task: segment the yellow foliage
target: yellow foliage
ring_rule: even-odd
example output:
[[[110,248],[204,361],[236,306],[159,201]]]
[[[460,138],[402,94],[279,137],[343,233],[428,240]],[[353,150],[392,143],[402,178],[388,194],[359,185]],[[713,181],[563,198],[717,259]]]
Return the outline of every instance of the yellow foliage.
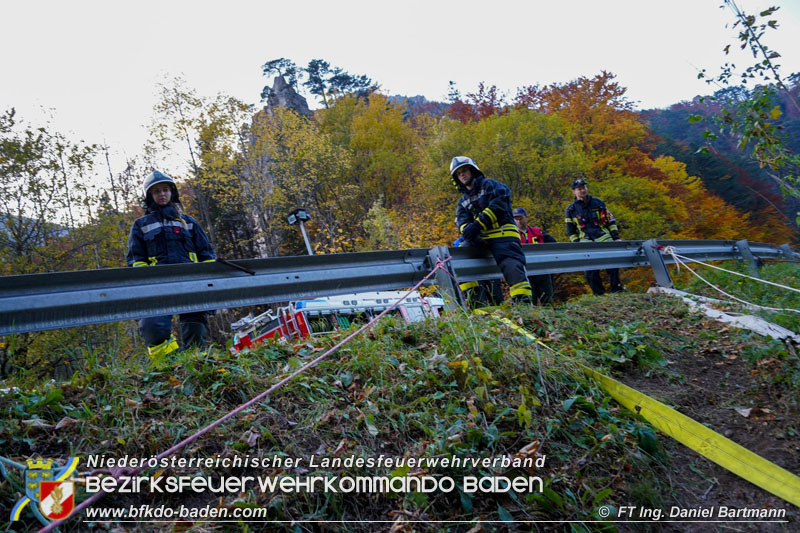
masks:
[[[698,178],[688,176],[685,164],[668,156],[662,156],[653,161],[653,167],[664,173],[661,183],[667,186],[671,196],[684,204],[687,215],[677,220],[681,226],[674,229],[674,234],[664,238],[687,239],[751,239],[756,229],[749,223],[747,214],[738,211],[733,207],[727,204],[718,196],[708,191]]]

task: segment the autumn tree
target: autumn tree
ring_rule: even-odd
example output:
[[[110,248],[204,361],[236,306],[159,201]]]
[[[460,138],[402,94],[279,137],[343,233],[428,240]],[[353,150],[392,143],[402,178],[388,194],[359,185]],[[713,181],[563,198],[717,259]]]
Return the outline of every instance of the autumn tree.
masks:
[[[592,78],[581,77],[566,83],[541,87],[537,85],[524,87],[518,90],[514,105],[543,113],[560,115],[567,123],[576,125],[578,137],[592,157],[593,161],[591,171],[595,174],[624,171],[629,164],[634,164],[648,158],[647,152],[641,148],[648,139],[648,131],[645,125],[633,111],[633,106],[625,96],[627,89],[616,82],[614,74],[604,71]]]
[[[733,14],[739,48],[750,52],[752,64],[739,71],[733,62],[725,62],[717,76],[709,77],[704,68],[697,77],[720,87],[734,89],[721,97],[705,97],[712,102],[721,104],[716,116],[717,134],[708,129],[703,135],[712,142],[718,135],[735,137],[741,151],[748,147],[760,165],[771,170],[770,175],[779,183],[784,194],[800,198],[800,155],[789,147],[787,137],[777,122],[783,113],[777,98],[779,94],[787,101],[795,113],[800,113],[798,99],[780,73],[780,66],[776,61],[782,56],[767,45],[766,33],[778,29],[778,21],[773,17],[779,8],[772,6],[755,15],[746,13],[734,0],[724,0],[723,7],[727,7]],[[737,76],[742,85],[760,81],[751,91],[736,88],[733,81]],[[694,123],[703,119],[702,115],[692,115],[689,120]],[[727,44],[723,50],[726,55],[730,54],[731,45]],[[800,213],[796,213],[795,223],[800,226]]]
[[[366,236],[363,249],[368,251],[373,250],[393,250],[400,247],[397,232],[397,226],[392,220],[389,212],[384,206],[383,198],[379,196],[373,203],[364,217],[363,226]]]
[[[378,85],[366,75],[353,75],[340,67],[332,66],[329,62],[322,59],[312,59],[305,68],[299,67],[291,60],[284,58],[279,58],[265,63],[262,67],[263,74],[268,77],[283,76],[289,84],[297,90],[299,80],[305,78],[302,84],[310,93],[322,99],[323,107],[328,108],[332,99],[350,94],[359,97],[365,97],[377,89]],[[262,101],[267,102],[272,88],[266,85],[261,94]]]
[[[217,252],[219,256],[250,257],[258,255],[257,239],[258,228],[265,225],[264,220],[267,215],[260,209],[262,203],[252,191],[252,177],[254,173],[252,166],[250,128],[252,117],[252,108],[234,97],[219,95],[207,104],[200,116],[197,142],[201,172],[187,182],[189,186],[184,195],[193,202],[197,190],[204,191],[208,198],[211,220],[219,240]]]
[[[253,115],[249,107],[234,98],[219,96],[214,100],[206,100],[193,124],[198,128],[196,144],[199,164],[198,173],[185,183],[191,187],[183,194],[191,201],[199,191],[207,191],[210,216],[216,232],[221,236],[218,247],[222,253],[249,256],[255,255],[270,256],[297,252],[295,231],[285,221],[286,214],[297,206],[310,208],[313,218],[308,230],[316,248],[327,251],[352,251],[354,247],[352,240],[362,233],[360,222],[352,213],[358,206],[354,199],[356,186],[347,174],[351,162],[348,150],[334,142],[329,134],[321,130],[317,122],[301,116],[289,109],[279,107]]]
[[[201,126],[201,118],[203,111],[208,104],[204,99],[197,95],[196,91],[188,87],[183,79],[178,77],[158,85],[159,99],[154,107],[154,113],[149,129],[150,135],[145,149],[147,156],[151,158],[153,167],[160,166],[163,171],[174,172],[162,166],[166,161],[165,155],[174,155],[173,149],[183,146],[188,157],[189,168],[195,177],[200,178],[202,171],[199,160],[197,143]],[[199,187],[195,192],[198,219],[208,232],[209,239],[214,247],[218,245],[215,231],[210,215],[209,192]]]
[[[258,200],[276,215],[267,220],[263,233],[264,238],[269,240],[272,251],[277,252],[288,228],[284,218],[293,208],[308,207],[313,215],[311,236],[317,248],[329,251],[353,251],[352,245],[342,238],[348,223],[353,223],[351,210],[357,187],[344,178],[351,164],[348,152],[333,143],[328,135],[320,131],[316,123],[286,108],[276,108],[271,115],[261,114],[254,120],[251,139],[250,166],[256,172],[248,178],[261,190]]]
[[[350,153],[352,163],[345,179],[358,187],[358,201],[352,214],[372,229],[361,235],[370,242],[376,226],[385,227],[384,221],[370,227],[372,218],[389,219],[399,246],[414,246],[438,232],[440,209],[426,208],[431,197],[422,178],[427,172],[430,164],[424,149],[426,137],[434,127],[434,120],[418,120],[412,123],[407,116],[406,102],[392,102],[384,95],[373,93],[367,101],[350,94],[338,99],[327,109],[320,110],[315,114],[320,130],[330,136],[331,141]]]
[[[13,108],[0,115],[0,220],[0,255],[5,273],[25,273],[37,271],[60,270],[69,265],[75,265],[75,251],[86,243],[76,238],[75,231],[81,223],[92,216],[95,205],[88,184],[97,146],[70,142],[63,134],[50,132],[46,127],[33,128],[25,125],[17,119]]]
[[[472,122],[484,119],[492,115],[505,113],[507,106],[504,97],[498,93],[498,88],[494,85],[487,87],[484,82],[480,82],[475,93],[467,93],[466,98],[462,99],[459,91],[455,88],[455,84],[451,80],[448,97],[449,107],[447,111],[447,116],[463,123]]]
[[[368,101],[359,101],[356,105],[356,112],[353,117],[348,147],[352,154],[353,162],[352,175],[355,181],[373,198],[380,196],[384,198],[387,207],[395,207],[413,202],[414,185],[417,177],[420,139],[408,122],[404,120],[404,108],[390,103],[386,97],[374,92]]]

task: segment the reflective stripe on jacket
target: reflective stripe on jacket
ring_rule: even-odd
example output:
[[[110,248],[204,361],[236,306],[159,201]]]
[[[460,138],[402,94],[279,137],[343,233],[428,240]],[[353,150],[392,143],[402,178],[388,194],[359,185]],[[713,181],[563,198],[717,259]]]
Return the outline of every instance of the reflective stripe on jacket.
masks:
[[[465,226],[475,221],[481,226],[481,239],[492,239],[502,237],[518,237],[518,232],[512,215],[511,196],[510,189],[501,182],[480,175],[474,179],[472,189],[467,191],[464,187],[459,188],[463,194],[458,203],[456,215],[456,223],[461,233]]]
[[[613,216],[600,199],[588,196],[586,201],[582,202],[576,199],[567,207],[565,219],[567,234],[571,242],[581,242],[592,241],[601,242],[619,239],[619,231]]]
[[[184,214],[180,219],[172,204],[165,207],[152,207],[147,214],[134,222],[129,237],[129,247],[126,261],[129,266],[149,266],[159,264],[177,264],[215,261],[215,255],[207,236],[201,226],[191,216]]]

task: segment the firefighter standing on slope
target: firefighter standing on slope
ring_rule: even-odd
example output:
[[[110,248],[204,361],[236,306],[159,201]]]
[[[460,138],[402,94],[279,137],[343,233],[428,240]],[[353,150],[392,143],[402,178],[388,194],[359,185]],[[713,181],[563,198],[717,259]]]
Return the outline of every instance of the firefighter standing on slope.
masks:
[[[571,186],[575,199],[567,208],[565,218],[567,234],[571,242],[598,242],[619,241],[620,237],[619,232],[615,219],[602,200],[589,195],[585,179],[579,178],[572,182]],[[603,295],[605,291],[600,270],[584,271],[587,281],[594,295]],[[609,277],[610,289],[612,293],[623,291],[618,268],[605,269]]]
[[[505,185],[495,180],[486,178],[471,158],[458,155],[451,160],[450,173],[453,183],[462,194],[457,206],[456,215],[456,223],[465,242],[471,246],[488,247],[509,286],[513,302],[532,303],[531,288],[525,269],[525,258],[520,245],[519,235],[511,213],[511,200],[510,189]]]
[[[516,207],[512,213],[519,232],[521,244],[528,244],[557,242],[555,238],[541,228],[528,226],[528,220],[527,211],[522,207]],[[528,277],[532,287],[533,299],[534,303],[538,305],[544,305],[552,303],[553,299],[553,284],[551,274],[543,274]]]
[[[143,189],[145,200],[145,215],[134,222],[129,237],[129,248],[126,259],[128,266],[139,267],[168,264],[211,262],[215,260],[215,255],[205,232],[194,218],[183,213],[177,188],[173,178],[156,170],[144,180]],[[178,349],[177,341],[171,333],[171,316],[159,316],[139,320],[139,330],[148,346],[150,356],[164,355]],[[184,348],[195,346],[205,350],[207,333],[206,322],[206,312],[180,314],[181,341]]]

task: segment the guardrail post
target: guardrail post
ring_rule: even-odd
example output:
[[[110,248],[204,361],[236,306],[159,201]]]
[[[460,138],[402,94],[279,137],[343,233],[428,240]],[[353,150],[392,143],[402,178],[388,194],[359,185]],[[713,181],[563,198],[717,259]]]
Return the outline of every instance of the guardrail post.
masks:
[[[447,262],[445,265],[447,272],[440,270],[436,272],[436,282],[438,286],[445,303],[445,309],[449,311],[455,310],[460,307],[466,310],[466,304],[463,300],[461,291],[453,279],[457,279],[451,262]],[[433,269],[439,259],[444,260],[450,257],[448,248],[444,246],[440,246],[435,248],[430,249],[428,253],[428,268]]]
[[[756,277],[760,277],[758,271],[758,262],[753,254],[751,249],[747,240],[741,240],[736,242],[736,246],[743,259],[748,262],[749,269],[752,275]]]
[[[657,286],[665,288],[674,288],[674,286],[660,251],[658,250],[659,244],[654,238],[650,240],[646,241],[641,245],[653,269]]]
[[[793,250],[788,243],[779,246],[781,251],[787,260],[797,263],[798,259],[796,254]]]

